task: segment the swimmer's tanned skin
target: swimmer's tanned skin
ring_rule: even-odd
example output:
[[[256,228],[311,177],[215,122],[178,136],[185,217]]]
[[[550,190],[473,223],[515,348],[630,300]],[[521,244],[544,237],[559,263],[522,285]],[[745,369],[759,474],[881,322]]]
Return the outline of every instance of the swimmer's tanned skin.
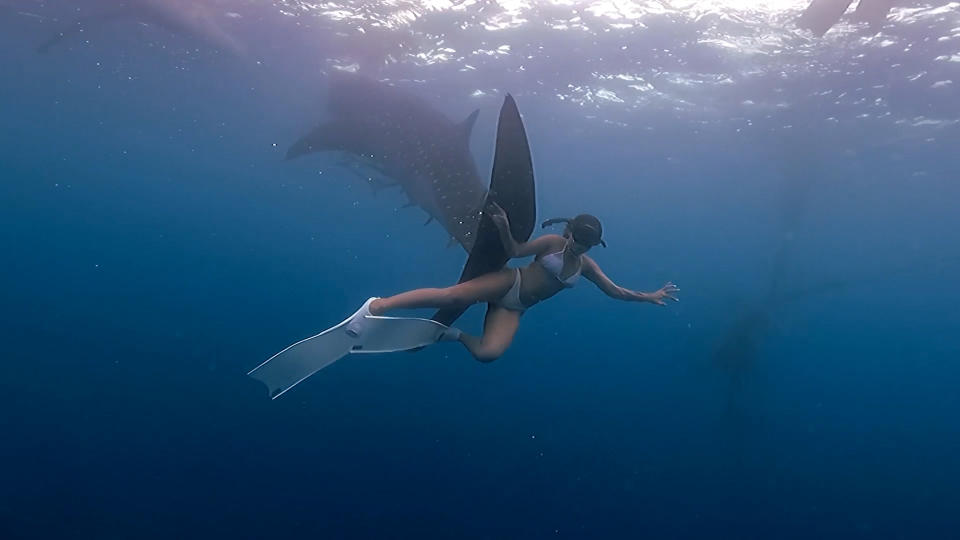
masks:
[[[506,251],[511,258],[534,256],[534,260],[524,268],[506,268],[445,288],[425,288],[408,291],[390,297],[374,299],[369,305],[370,315],[381,315],[396,309],[432,308],[439,309],[488,301],[491,305],[484,322],[483,334],[478,337],[455,331],[446,339],[460,341],[478,361],[487,362],[497,359],[510,345],[518,328],[521,315],[525,309],[571,286],[579,275],[583,275],[611,298],[626,301],[647,302],[665,306],[667,300],[678,301],[674,294],[680,291],[671,281],[654,292],[638,292],[619,286],[606,276],[597,263],[586,254],[594,245],[602,243],[600,221],[590,215],[581,215],[571,219],[550,220],[543,225],[566,221],[566,225],[563,235],[547,234],[523,243],[517,243],[511,235],[507,215],[499,206],[492,204],[489,209],[491,218],[497,226]]]

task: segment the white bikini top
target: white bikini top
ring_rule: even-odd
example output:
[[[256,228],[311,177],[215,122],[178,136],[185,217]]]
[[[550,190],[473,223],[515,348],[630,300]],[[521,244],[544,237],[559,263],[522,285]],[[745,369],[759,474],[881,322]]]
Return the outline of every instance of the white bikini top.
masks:
[[[577,270],[565,279],[560,279],[560,274],[563,270],[564,266],[564,257],[565,249],[558,252],[545,255],[540,258],[539,262],[544,269],[551,275],[560,281],[563,286],[568,288],[574,286],[581,274],[582,266],[582,261],[578,266]]]

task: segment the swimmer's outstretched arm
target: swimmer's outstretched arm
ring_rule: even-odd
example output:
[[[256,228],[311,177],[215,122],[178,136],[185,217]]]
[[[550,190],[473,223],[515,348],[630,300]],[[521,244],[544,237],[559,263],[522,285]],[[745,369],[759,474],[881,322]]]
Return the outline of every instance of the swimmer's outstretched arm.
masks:
[[[648,293],[630,290],[616,284],[604,274],[597,263],[588,256],[582,255],[582,275],[595,284],[607,295],[618,300],[644,302],[648,302],[660,305],[666,305],[665,299],[680,301],[672,294],[680,292],[678,288],[670,282],[666,283],[663,287],[656,291]]]
[[[511,233],[508,219],[501,207],[495,203],[491,203],[488,211],[491,219],[497,227],[501,241],[509,258],[519,258],[546,253],[564,242],[563,236],[555,235],[544,235],[522,243],[516,242]]]

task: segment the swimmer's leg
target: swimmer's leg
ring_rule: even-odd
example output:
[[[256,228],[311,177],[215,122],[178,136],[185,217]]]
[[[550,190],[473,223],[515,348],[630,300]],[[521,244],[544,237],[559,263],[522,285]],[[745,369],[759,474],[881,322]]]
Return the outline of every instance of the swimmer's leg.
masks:
[[[479,337],[469,335],[464,333],[460,334],[460,341],[479,362],[491,362],[499,358],[511,344],[518,328],[522,312],[514,311],[498,306],[491,306],[487,313],[484,323],[483,335]]]
[[[444,288],[426,288],[409,291],[393,296],[374,300],[370,306],[370,314],[378,316],[397,309],[433,308],[438,309],[463,306],[479,302],[490,302],[498,300],[513,286],[515,278],[515,270],[509,268],[499,271],[483,275],[463,283]]]

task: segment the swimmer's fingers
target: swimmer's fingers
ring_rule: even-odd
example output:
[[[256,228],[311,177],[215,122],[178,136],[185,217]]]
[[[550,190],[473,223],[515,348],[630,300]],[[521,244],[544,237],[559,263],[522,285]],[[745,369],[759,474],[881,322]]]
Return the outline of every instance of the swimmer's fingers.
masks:
[[[679,299],[671,295],[680,292],[680,289],[675,285],[671,282],[667,282],[661,289],[660,291],[664,297],[669,298],[674,301],[679,301]]]
[[[494,215],[499,215],[506,216],[506,213],[500,205],[491,199],[488,203],[488,212]]]

